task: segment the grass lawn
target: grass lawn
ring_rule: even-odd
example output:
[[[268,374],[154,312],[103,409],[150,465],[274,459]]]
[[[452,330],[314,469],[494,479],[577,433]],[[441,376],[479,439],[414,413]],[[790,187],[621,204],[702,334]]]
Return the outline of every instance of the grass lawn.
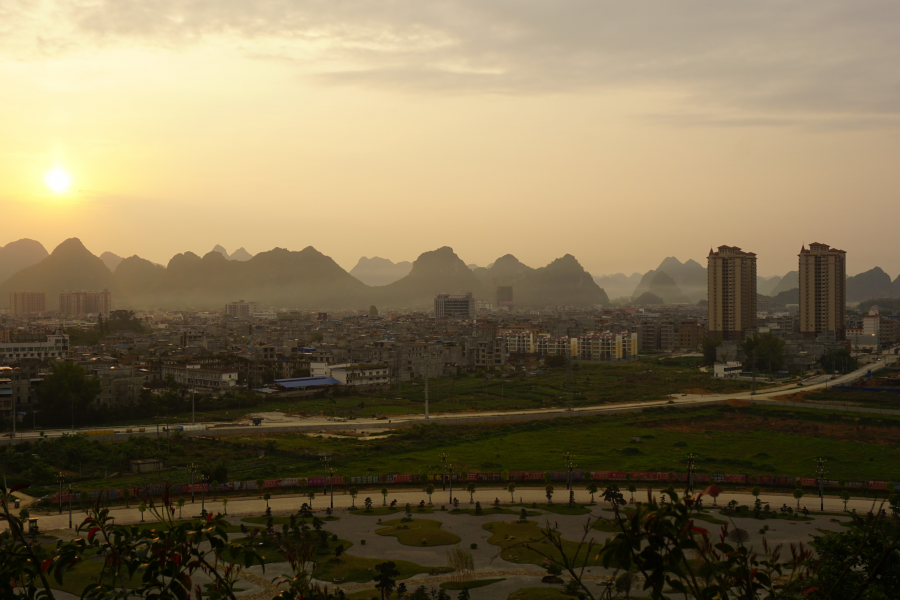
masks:
[[[461,541],[460,537],[450,532],[442,530],[440,521],[428,519],[416,519],[408,520],[398,519],[383,522],[384,527],[375,531],[376,535],[396,537],[400,544],[411,546],[433,546],[457,544]]]
[[[492,579],[479,579],[464,581],[450,581],[441,583],[440,588],[447,590],[468,590],[487,586],[498,582],[505,581],[505,578],[496,578]]]
[[[541,552],[558,560],[561,558],[558,551],[544,538],[543,529],[539,524],[533,521],[523,522],[492,522],[484,524],[483,528],[492,533],[487,542],[501,548],[501,556],[504,560],[515,563],[542,565],[545,559],[540,553],[533,549],[526,548],[526,544],[530,544],[533,548],[539,548]],[[591,556],[586,557],[584,549],[580,553],[576,562],[578,566],[585,564],[595,566],[600,564],[597,552],[599,547],[595,545],[595,550]],[[567,554],[571,557],[575,552],[578,543],[563,539],[563,546]]]
[[[506,600],[570,600],[574,597],[563,594],[560,588],[540,587],[522,588],[511,593]]]
[[[774,520],[797,521],[812,521],[813,518],[805,517],[800,513],[796,511],[790,515],[785,515],[775,511],[766,512],[762,510],[757,517],[752,510],[731,512],[721,509],[718,513],[727,518],[740,518],[760,520]]]
[[[271,519],[274,525],[290,524],[290,517],[280,516],[267,517],[265,516],[255,516],[251,517],[246,517],[241,519],[242,522],[260,525],[266,525],[271,517]],[[327,522],[340,520],[341,517],[331,516],[322,518],[322,520]],[[299,524],[299,516],[295,519]]]
[[[364,509],[351,510],[350,513],[354,515],[363,516],[380,516],[393,515],[399,513],[405,513],[405,505],[401,507],[399,505],[393,508],[389,507],[373,507],[369,512]],[[422,514],[431,514],[434,512],[433,507],[426,506],[424,509],[420,509],[416,506],[411,508],[413,514],[417,513]]]
[[[447,514],[455,515],[484,516],[488,516],[502,514],[506,514],[521,515],[521,511],[503,507],[499,508],[492,507],[488,508],[483,508],[481,514],[476,514],[476,509],[472,508],[468,509],[456,509],[448,511]],[[540,511],[526,510],[526,515],[531,517],[541,515]]]
[[[562,454],[572,452],[583,470],[685,472],[687,453],[695,454],[700,473],[742,473],[752,475],[814,476],[815,458],[826,458],[833,479],[900,481],[900,418],[778,406],[778,402],[758,406],[734,400],[731,404],[697,408],[658,408],[634,414],[555,419],[543,421],[455,425],[429,424],[397,429],[387,438],[366,442],[353,439],[316,438],[300,433],[266,434],[228,439],[256,445],[273,439],[281,449],[313,453],[308,456],[249,458],[247,450],[202,440],[181,441],[178,452],[163,458],[176,466],[193,461],[211,465],[221,458],[228,461],[230,478],[242,479],[319,475],[318,452],[336,455],[335,466],[348,475],[395,473],[440,474],[439,454],[450,455],[459,472],[560,471]],[[87,490],[165,482],[169,478],[180,484],[188,477],[182,470],[122,477],[112,481],[100,478],[79,481],[80,489]],[[380,494],[373,495],[373,502],[380,504]],[[586,482],[575,483],[583,491]]]
[[[515,506],[527,508],[533,508],[552,513],[562,515],[581,515],[591,513],[590,509],[578,504],[571,506],[566,503],[556,503],[552,504],[540,503],[534,504],[516,504]]]

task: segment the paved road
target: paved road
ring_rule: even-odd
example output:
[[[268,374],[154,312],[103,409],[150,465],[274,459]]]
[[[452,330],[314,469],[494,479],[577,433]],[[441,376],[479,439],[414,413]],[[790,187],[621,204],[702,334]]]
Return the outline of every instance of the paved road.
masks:
[[[696,406],[719,403],[729,399],[743,399],[757,401],[774,401],[775,397],[793,392],[815,390],[851,382],[865,376],[869,370],[875,371],[897,362],[898,357],[888,356],[848,374],[833,379],[821,376],[810,380],[799,388],[796,383],[766,389],[755,394],[748,392],[722,394],[692,395],[673,394],[670,398],[658,401],[623,403],[578,407],[570,411],[563,407],[540,409],[480,412],[476,413],[447,413],[431,414],[429,422],[453,422],[505,420],[537,420],[563,416],[612,414],[624,412],[633,412],[648,408],[663,406]],[[386,428],[427,422],[423,414],[396,415],[387,420],[361,418],[345,422],[335,422],[325,417],[313,417],[295,422],[263,422],[259,427],[252,427],[253,432],[276,431],[312,431],[342,429],[371,429]],[[226,435],[244,432],[252,428],[238,426],[230,422],[207,423],[207,430],[185,432],[189,435]],[[156,436],[159,423],[144,425],[145,432],[139,432],[140,426],[133,426],[129,434],[124,427],[112,428],[118,436],[139,435]],[[16,441],[35,439],[39,433],[29,431],[20,433]],[[71,430],[45,430],[44,434],[49,437],[57,437],[71,432]],[[834,410],[833,406],[809,404],[811,409]],[[75,430],[96,432],[97,428]],[[867,412],[866,408],[860,408],[859,412]],[[14,443],[8,438],[3,438],[8,443]]]

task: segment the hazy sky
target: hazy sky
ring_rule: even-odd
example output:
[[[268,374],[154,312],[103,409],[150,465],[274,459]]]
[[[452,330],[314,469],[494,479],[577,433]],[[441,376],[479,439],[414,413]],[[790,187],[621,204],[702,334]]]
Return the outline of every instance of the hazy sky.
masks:
[[[703,261],[711,245],[733,244],[758,253],[761,274],[795,270],[799,245],[817,240],[847,249],[851,274],[879,265],[896,277],[900,264],[896,247],[900,170],[900,1],[645,2],[584,0],[390,0],[0,0],[0,184],[1,244],[24,236],[38,239],[50,249],[66,237],[79,236],[94,253],[137,254],[164,264],[177,251],[207,252],[215,244],[257,252],[277,246],[298,250],[311,244],[349,269],[362,254],[410,261],[423,251],[451,245],[465,261],[484,265],[509,252],[535,267],[570,252],[592,273],[647,271],[667,255]],[[73,176],[72,190],[56,195],[45,186],[44,174],[58,164]]]

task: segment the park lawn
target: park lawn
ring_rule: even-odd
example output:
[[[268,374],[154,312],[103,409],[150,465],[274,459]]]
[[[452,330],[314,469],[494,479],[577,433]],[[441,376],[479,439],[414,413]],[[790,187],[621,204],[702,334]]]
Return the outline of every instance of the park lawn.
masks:
[[[274,525],[290,524],[290,517],[280,516],[267,517],[265,516],[254,516],[250,517],[246,517],[241,519],[242,522],[261,525],[266,525],[270,517]],[[340,517],[332,516],[327,516],[321,519],[327,522],[340,520]],[[295,517],[295,521],[299,523],[300,519],[299,517]]]
[[[521,564],[529,564],[542,565],[547,558],[533,549],[526,548],[526,544],[530,544],[534,548],[539,548],[542,553],[558,561],[562,558],[559,552],[544,537],[544,529],[535,521],[516,522],[490,522],[483,525],[484,529],[491,532],[488,543],[501,547],[501,556],[505,561]],[[594,566],[601,564],[598,553],[599,548],[596,544],[592,556],[585,556],[585,548],[580,552],[575,564],[579,567],[583,565]],[[567,555],[571,558],[575,553],[578,543],[563,539],[563,547]],[[560,535],[554,532],[555,537]]]
[[[488,508],[482,508],[481,514],[477,514],[475,508],[463,509],[454,509],[446,512],[447,514],[456,515],[465,515],[482,517],[487,516],[504,514],[521,515],[521,511],[503,507],[496,507],[492,506]],[[541,512],[532,510],[526,510],[526,516],[532,517],[541,515]]]
[[[439,587],[446,590],[469,590],[487,586],[499,582],[505,581],[505,578],[495,578],[491,579],[478,579],[462,581],[450,581],[441,583]]]
[[[717,512],[725,518],[739,518],[761,520],[759,521],[768,520],[803,521],[812,521],[813,518],[803,516],[800,512],[796,511],[792,514],[782,514],[776,511],[771,511],[767,513],[761,510],[757,517],[752,510],[740,511],[735,511],[731,512],[723,509]]]
[[[591,513],[591,509],[578,504],[570,506],[568,503],[555,503],[551,504],[543,503],[533,503],[529,504],[517,504],[513,506],[537,509],[554,514],[565,515],[582,515]]]
[[[395,507],[374,507],[368,511],[364,509],[351,510],[350,513],[359,516],[381,516],[392,515],[405,512],[405,506],[397,506]],[[430,514],[434,512],[433,507],[426,506],[422,509],[416,506],[411,508],[413,513]]]
[[[572,600],[573,597],[562,593],[561,588],[539,587],[532,588],[523,588],[514,591],[508,595],[507,600]]]
[[[391,536],[396,537],[399,543],[408,546],[425,546],[425,547],[456,544],[462,541],[460,537],[448,531],[442,530],[442,522],[429,519],[397,519],[383,522],[383,528],[374,530],[376,534],[382,536]]]

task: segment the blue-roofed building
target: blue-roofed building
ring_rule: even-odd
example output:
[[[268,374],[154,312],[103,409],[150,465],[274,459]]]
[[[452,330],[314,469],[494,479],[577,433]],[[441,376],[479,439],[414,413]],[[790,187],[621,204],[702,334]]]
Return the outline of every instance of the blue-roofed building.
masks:
[[[323,376],[315,376],[311,377],[305,377],[285,379],[275,379],[275,385],[286,390],[303,389],[332,386],[341,384],[341,382],[331,377]]]

